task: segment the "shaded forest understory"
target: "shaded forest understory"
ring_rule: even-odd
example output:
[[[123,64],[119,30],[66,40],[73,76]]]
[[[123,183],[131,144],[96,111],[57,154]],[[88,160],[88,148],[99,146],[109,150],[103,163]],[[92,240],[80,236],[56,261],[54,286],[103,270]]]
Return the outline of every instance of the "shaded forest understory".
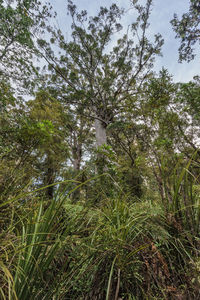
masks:
[[[0,0],[0,299],[9,300],[143,300],[200,299],[200,152],[199,148],[200,128],[200,76],[187,83],[175,83],[172,77],[164,67],[157,75],[152,69],[164,42],[160,34],[149,34],[149,17],[153,8],[151,0],[144,1],[143,5],[135,1],[130,1],[133,20],[128,29],[122,27],[120,20],[128,13],[114,4],[106,9],[101,7],[95,17],[88,17],[87,11],[80,11],[72,1],[67,1],[66,18],[70,18],[71,26],[68,30],[70,37],[66,38],[62,30],[53,25],[56,17],[50,4],[33,0],[19,0],[7,2]],[[180,61],[194,59],[194,44],[199,42],[199,1],[190,0],[190,10],[179,19],[176,15],[170,23],[180,41]]]

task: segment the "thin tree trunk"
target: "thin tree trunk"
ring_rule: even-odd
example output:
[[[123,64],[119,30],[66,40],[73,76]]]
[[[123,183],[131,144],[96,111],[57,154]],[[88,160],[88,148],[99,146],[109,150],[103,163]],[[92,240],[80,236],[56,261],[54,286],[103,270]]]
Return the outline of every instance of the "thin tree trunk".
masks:
[[[78,142],[75,139],[74,144],[74,146],[72,151],[73,159],[73,167],[76,175],[76,180],[79,180],[79,177],[78,175],[80,171],[81,162],[82,158],[82,143]],[[73,198],[74,202],[77,202],[80,198],[80,188],[77,188],[73,193]],[[78,184],[80,183],[76,183],[76,186],[80,185]]]
[[[50,186],[48,185],[52,185],[54,183],[55,175],[55,171],[52,160],[51,158],[47,157],[46,162],[46,169],[44,182],[46,186],[48,186],[46,189],[46,195],[48,199],[52,199],[53,198],[54,190],[54,186]]]
[[[75,146],[72,152],[73,152],[73,165],[74,171],[78,171],[76,172],[80,171],[80,168],[82,156],[82,144],[79,143],[79,144]]]
[[[53,168],[49,167],[47,170],[47,185],[50,185],[54,183],[54,172]],[[47,189],[47,195],[48,199],[52,199],[53,198],[54,190],[54,186],[49,186]]]

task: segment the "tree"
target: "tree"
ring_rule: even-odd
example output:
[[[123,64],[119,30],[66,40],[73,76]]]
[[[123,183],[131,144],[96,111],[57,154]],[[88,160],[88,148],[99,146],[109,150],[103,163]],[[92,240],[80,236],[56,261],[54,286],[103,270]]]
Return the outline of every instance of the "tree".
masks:
[[[1,115],[0,122],[0,132],[1,136],[0,143],[0,157],[1,161],[0,176],[1,174],[0,188],[2,197],[14,190],[17,192],[27,185],[36,186],[50,186],[45,190],[47,198],[52,198],[54,190],[53,183],[62,177],[63,168],[66,166],[69,155],[69,147],[67,142],[68,136],[68,131],[66,128],[66,117],[60,102],[46,91],[39,91],[36,95],[35,99],[28,101],[24,104],[16,99],[12,100],[13,96],[10,91],[10,97],[7,101],[7,105]],[[16,107],[9,105],[10,101],[16,103]],[[8,91],[7,96],[8,99]]]
[[[143,151],[145,152],[148,163],[146,167],[147,171],[149,166],[151,170],[148,175],[148,182],[152,182],[152,176],[154,176],[159,189],[160,195],[164,201],[166,195],[171,198],[170,187],[171,189],[170,182],[173,171],[177,161],[177,157],[176,154],[181,151],[183,139],[180,129],[184,124],[176,104],[176,97],[178,89],[177,85],[173,81],[167,70],[162,69],[158,75],[150,77],[145,83],[142,88],[142,99],[140,108],[138,111],[141,127],[138,137],[142,146]]]
[[[6,112],[7,111],[8,113],[8,108],[10,104],[14,104],[15,100],[16,100],[14,96],[14,91],[11,87],[8,81],[4,80],[0,81],[0,113]]]
[[[137,21],[131,27],[131,31],[133,35],[142,34],[137,43],[129,38],[129,33],[125,34],[122,38],[118,39],[116,46],[108,53],[108,48],[112,37],[123,28],[118,22],[124,12],[114,4],[109,9],[101,7],[98,16],[88,18],[86,11],[78,13],[75,5],[69,0],[68,10],[72,18],[72,41],[67,43],[60,31],[54,32],[54,38],[58,37],[59,46],[64,52],[59,59],[47,55],[47,59],[56,72],[61,76],[68,86],[69,101],[71,100],[73,104],[80,103],[87,106],[90,111],[90,117],[95,119],[96,140],[97,146],[101,146],[107,143],[106,129],[125,104],[127,99],[136,92],[136,88],[144,78],[146,73],[148,73],[154,59],[155,55],[160,53],[160,49],[163,42],[160,35],[156,35],[154,44],[147,40],[146,31],[149,25],[148,20],[150,13],[151,1],[148,0],[145,7],[134,5],[138,13]]]
[[[195,44],[200,42],[200,1],[198,0],[190,0],[190,5],[189,10],[188,12],[183,14],[180,20],[176,14],[175,13],[174,17],[171,22],[173,28],[176,33],[176,38],[180,39],[181,43],[179,49],[179,60],[181,61],[185,60],[189,62],[195,58],[194,49]]]
[[[43,5],[39,0],[14,0],[8,1],[0,0],[0,76],[4,78],[6,77],[13,80],[17,80],[21,86],[23,82],[27,85],[34,84],[33,79],[31,82],[30,76],[33,72],[37,73],[37,68],[34,67],[33,58],[36,54],[35,40],[35,36],[42,34],[46,26],[46,21],[51,15],[51,7],[48,3]]]
[[[31,173],[33,177],[35,173],[33,169],[30,172],[32,161],[30,154],[34,146],[33,139],[23,138],[22,129],[24,123],[25,115],[24,106],[21,99],[17,98],[13,95],[13,91],[8,84],[1,82],[1,100],[3,100],[1,108],[0,123],[0,158],[1,162],[0,175],[0,184],[1,198],[7,197],[7,194],[12,195],[13,192],[15,196],[23,187],[25,187],[29,182],[31,177],[28,175]]]
[[[36,142],[32,155],[34,158],[34,166],[38,174],[37,182],[39,177],[44,186],[48,186],[46,190],[46,194],[47,198],[52,199],[54,192],[54,186],[52,185],[58,177],[62,177],[62,172],[63,164],[66,164],[69,154],[69,148],[67,143],[68,133],[66,129],[66,117],[61,104],[54,96],[47,91],[39,91],[36,95],[35,99],[28,102],[29,111],[27,113],[26,123],[24,127],[24,136],[35,140]]]
[[[179,126],[182,135],[183,141],[182,152],[189,157],[193,156],[192,152],[197,152],[197,158],[196,156],[197,162],[200,154],[198,150],[199,144],[199,138],[200,134],[199,130],[200,120],[200,116],[199,112],[200,106],[200,81],[197,75],[193,80],[187,83],[179,83],[176,96],[176,105],[179,110],[179,114],[184,122],[182,122],[182,126]]]

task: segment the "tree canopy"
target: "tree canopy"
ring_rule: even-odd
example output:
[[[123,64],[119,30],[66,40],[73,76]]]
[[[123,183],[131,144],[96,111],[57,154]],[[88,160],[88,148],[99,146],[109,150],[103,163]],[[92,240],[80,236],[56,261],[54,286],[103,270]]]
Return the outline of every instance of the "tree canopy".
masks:
[[[172,19],[171,23],[175,32],[176,32],[176,38],[180,38],[179,56],[179,60],[181,61],[185,60],[189,62],[190,61],[195,58],[195,47],[194,47],[196,43],[199,43],[200,37],[200,4],[199,0],[190,0],[190,4],[189,11],[183,14],[180,20],[177,15],[178,14],[175,14],[173,19]]]

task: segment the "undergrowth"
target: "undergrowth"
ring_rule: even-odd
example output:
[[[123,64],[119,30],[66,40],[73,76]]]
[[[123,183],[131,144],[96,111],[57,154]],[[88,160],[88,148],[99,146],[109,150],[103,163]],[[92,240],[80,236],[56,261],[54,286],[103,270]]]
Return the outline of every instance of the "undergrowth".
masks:
[[[188,165],[173,177],[173,200],[165,198],[165,204],[159,198],[149,202],[146,194],[145,200],[132,199],[120,191],[112,197],[104,199],[98,206],[92,204],[88,205],[86,198],[75,203],[69,193],[59,192],[52,201],[47,201],[35,193],[23,194],[15,198],[1,201],[2,212],[1,219],[7,221],[1,223],[0,246],[0,290],[1,298],[6,300],[57,299],[81,300],[156,299],[198,299],[200,287],[199,268],[199,251],[200,239],[199,235],[200,213],[199,202],[200,194],[195,180],[191,180]],[[9,218],[5,218],[6,211]]]

